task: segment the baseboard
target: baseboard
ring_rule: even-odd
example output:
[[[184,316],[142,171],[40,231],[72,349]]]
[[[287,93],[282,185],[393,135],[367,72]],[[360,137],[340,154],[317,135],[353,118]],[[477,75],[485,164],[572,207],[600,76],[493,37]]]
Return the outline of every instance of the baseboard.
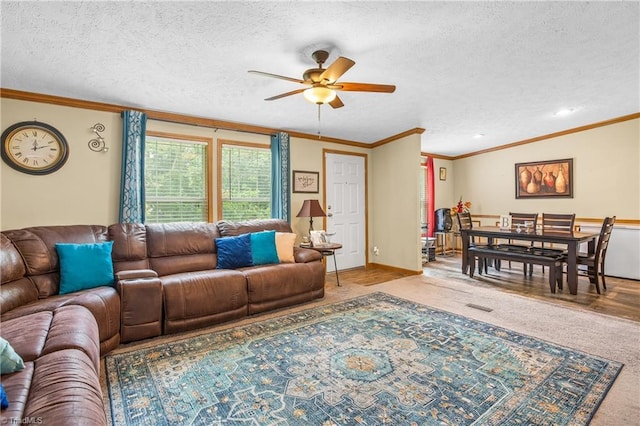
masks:
[[[391,266],[377,263],[371,263],[371,262],[367,264],[366,268],[372,267],[400,273],[410,275],[420,275],[424,272],[423,271],[422,269],[418,271],[401,268]]]

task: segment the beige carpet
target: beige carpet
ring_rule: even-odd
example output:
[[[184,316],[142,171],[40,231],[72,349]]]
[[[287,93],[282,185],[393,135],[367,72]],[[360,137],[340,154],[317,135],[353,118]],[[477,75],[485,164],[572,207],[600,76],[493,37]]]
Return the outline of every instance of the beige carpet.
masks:
[[[325,299],[289,309],[258,316],[232,323],[184,334],[170,336],[122,346],[116,352],[157,344],[158,342],[227,328],[327,303],[331,303],[364,294],[379,291],[509,329],[558,344],[624,363],[624,367],[595,416],[591,425],[640,425],[640,323],[580,310],[562,307],[553,304],[474,285],[473,281],[460,274],[452,274],[446,278],[411,276],[371,286],[362,286],[345,283],[341,288],[328,283]],[[492,309],[490,312],[470,307],[466,304],[473,304]],[[108,400],[104,406],[110,419]],[[102,391],[106,396],[106,387]]]

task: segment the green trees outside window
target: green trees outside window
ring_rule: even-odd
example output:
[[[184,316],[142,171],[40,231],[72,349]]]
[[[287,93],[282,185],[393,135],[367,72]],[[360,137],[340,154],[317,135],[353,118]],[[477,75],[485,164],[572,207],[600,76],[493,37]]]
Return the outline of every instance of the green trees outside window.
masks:
[[[221,148],[221,156],[219,163],[221,168],[220,197],[222,205],[221,218],[228,220],[237,221],[253,219],[265,219],[271,217],[271,153],[268,145],[264,148],[253,146],[248,146],[224,143]]]

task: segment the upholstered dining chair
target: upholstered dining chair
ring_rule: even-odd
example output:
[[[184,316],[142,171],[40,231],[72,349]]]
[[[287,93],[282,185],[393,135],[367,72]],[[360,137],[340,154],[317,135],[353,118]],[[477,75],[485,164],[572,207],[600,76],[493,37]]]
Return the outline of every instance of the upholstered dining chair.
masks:
[[[590,255],[584,254],[579,254],[576,262],[580,265],[586,265],[588,269],[579,275],[588,276],[591,282],[595,284],[596,290],[598,294],[601,294],[599,283],[600,278],[602,281],[602,286],[605,291],[606,289],[605,274],[605,258],[611,234],[616,220],[616,216],[612,216],[604,219],[594,254]]]

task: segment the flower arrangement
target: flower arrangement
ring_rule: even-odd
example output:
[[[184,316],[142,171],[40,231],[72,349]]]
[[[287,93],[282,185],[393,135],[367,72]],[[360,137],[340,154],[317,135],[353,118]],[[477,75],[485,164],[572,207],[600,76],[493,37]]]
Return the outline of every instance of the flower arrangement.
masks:
[[[451,208],[451,215],[454,216],[458,213],[466,212],[470,212],[470,207],[471,209],[472,203],[469,201],[462,202],[462,197],[460,197],[460,199],[456,205]]]

